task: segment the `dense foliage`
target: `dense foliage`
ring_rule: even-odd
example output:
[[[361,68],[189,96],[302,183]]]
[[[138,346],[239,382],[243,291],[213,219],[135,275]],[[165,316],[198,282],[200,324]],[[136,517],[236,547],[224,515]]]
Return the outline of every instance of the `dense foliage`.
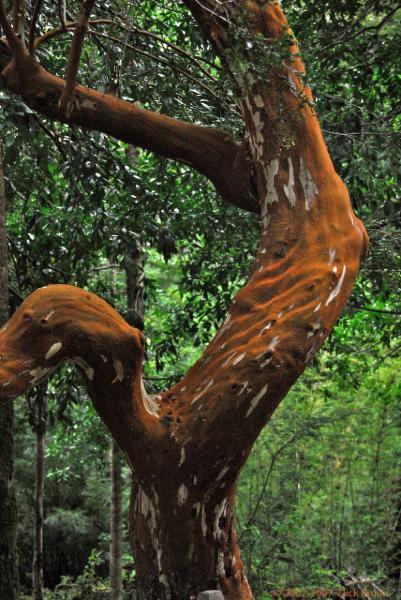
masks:
[[[317,107],[336,167],[348,186],[357,211],[367,223],[373,246],[346,312],[323,351],[290,394],[260,438],[243,473],[239,491],[238,519],[244,557],[253,589],[261,600],[277,588],[338,588],[347,578],[362,577],[393,594],[401,581],[401,524],[400,421],[401,225],[400,179],[401,117],[399,113],[401,12],[393,1],[302,2],[286,6],[305,57]],[[146,373],[149,389],[154,390],[176,380],[194,360],[221,321],[231,297],[247,275],[257,237],[258,219],[221,203],[208,181],[190,170],[102,136],[48,122],[2,92],[0,116],[7,182],[12,307],[37,287],[52,282],[71,282],[97,292],[126,314],[124,257],[136,238],[144,247],[147,298],[146,331],[148,342]],[[179,3],[114,1],[99,3],[96,18],[113,19],[114,25],[95,26],[86,45],[81,78],[86,84],[115,90],[120,96],[183,119],[238,130],[240,122],[232,102],[231,82],[221,76],[220,65]],[[77,378],[67,369],[53,379],[49,388],[45,540],[45,582],[56,599],[107,597],[108,483],[108,435],[95,415]],[[34,435],[30,426],[34,397],[19,402],[17,418],[17,484],[20,519],[20,577],[25,592],[30,588]],[[63,73],[68,38],[64,35],[44,43],[40,51],[40,60],[54,72]],[[131,587],[136,571],[127,553],[125,575],[127,597],[135,597]],[[48,22],[43,17],[39,28],[48,29],[55,8],[48,2]],[[125,511],[128,505],[129,472],[126,468]],[[73,16],[77,2],[68,4]]]

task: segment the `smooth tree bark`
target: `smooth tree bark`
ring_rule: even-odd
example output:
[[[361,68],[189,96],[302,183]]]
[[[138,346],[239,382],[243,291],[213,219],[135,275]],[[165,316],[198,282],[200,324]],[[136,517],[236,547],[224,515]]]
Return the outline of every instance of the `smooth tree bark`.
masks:
[[[78,288],[62,285],[39,289],[26,300],[1,333],[0,397],[4,402],[47,377],[65,360],[79,366],[95,408],[127,457],[133,472],[130,530],[137,571],[138,593],[140,600],[191,599],[205,589],[221,589],[226,600],[250,600],[252,596],[240,556],[234,521],[236,480],[256,438],[294,382],[299,377],[328,336],[346,304],[368,243],[364,227],[353,213],[348,193],[332,165],[312,103],[312,93],[303,81],[304,67],[293,35],[278,2],[184,0],[234,82],[245,128],[244,140],[236,141],[226,132],[187,123],[141,109],[120,99],[77,85],[64,101],[68,111],[59,106],[67,83],[41,67],[14,34],[3,6],[0,18],[13,59],[2,71],[3,84],[12,92],[20,95],[31,108],[51,118],[104,132],[132,144],[192,165],[212,181],[224,200],[261,214],[261,240],[248,282],[233,300],[226,319],[202,356],[178,384],[154,397],[148,397],[141,378],[145,339],[139,329],[131,327],[100,298]],[[245,30],[249,43],[242,39]]]
[[[17,517],[15,490],[13,480],[14,447],[13,440],[13,407],[10,403],[0,407],[0,598],[6,598],[10,600],[17,600],[18,594],[17,548],[16,543]],[[0,146],[0,326],[4,325],[8,319],[9,313],[8,272],[7,235],[6,226],[6,203],[2,155]]]

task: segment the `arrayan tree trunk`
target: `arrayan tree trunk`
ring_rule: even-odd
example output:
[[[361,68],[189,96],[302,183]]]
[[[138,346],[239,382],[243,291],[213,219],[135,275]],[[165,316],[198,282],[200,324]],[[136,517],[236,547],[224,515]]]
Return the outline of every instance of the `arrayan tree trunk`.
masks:
[[[250,279],[233,300],[226,319],[201,358],[177,385],[155,397],[148,397],[141,380],[144,340],[140,330],[131,327],[101,299],[80,289],[63,285],[36,290],[23,304],[0,335],[1,355],[0,370],[1,400],[13,398],[51,374],[63,360],[73,362],[81,369],[95,407],[128,459],[134,479],[130,517],[130,529],[137,570],[139,599],[144,600],[181,600],[193,598],[202,590],[220,588],[226,600],[247,600],[252,598],[240,557],[234,522],[236,480],[257,436],[287,391],[312,359],[338,319],[350,293],[368,240],[363,225],[354,215],[346,188],[334,170],[313,109],[311,92],[302,82],[303,65],[294,39],[278,3],[184,1],[236,82],[246,131],[244,142],[236,143],[225,132],[188,124],[142,109],[110,96],[77,85],[72,97],[59,103],[61,92],[69,93],[64,81],[43,70],[26,51],[11,30],[4,12],[0,16],[14,60],[1,73],[7,89],[20,94],[31,107],[50,117],[105,132],[134,145],[189,163],[209,178],[226,201],[261,213],[261,238]],[[254,65],[248,43],[240,61],[233,59],[245,30],[267,54],[262,66]],[[249,64],[238,73],[237,64]]]

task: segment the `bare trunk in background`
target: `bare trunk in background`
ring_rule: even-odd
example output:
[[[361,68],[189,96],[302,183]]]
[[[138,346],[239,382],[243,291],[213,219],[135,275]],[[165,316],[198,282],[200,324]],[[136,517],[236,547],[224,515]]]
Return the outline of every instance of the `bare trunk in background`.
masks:
[[[43,533],[44,527],[44,498],[45,476],[45,452],[46,432],[48,413],[47,386],[46,384],[38,388],[35,400],[34,413],[35,422],[34,427],[36,438],[36,467],[35,490],[34,545],[32,569],[32,590],[33,600],[43,600],[44,594],[44,575],[43,577],[44,563]]]
[[[13,440],[13,407],[12,402],[0,407],[0,598],[10,600],[18,600],[18,579],[16,538],[17,514],[15,492],[13,478],[14,447]],[[4,326],[9,317],[8,270],[8,264],[6,218],[6,202],[4,176],[1,147],[0,145],[0,327]]]

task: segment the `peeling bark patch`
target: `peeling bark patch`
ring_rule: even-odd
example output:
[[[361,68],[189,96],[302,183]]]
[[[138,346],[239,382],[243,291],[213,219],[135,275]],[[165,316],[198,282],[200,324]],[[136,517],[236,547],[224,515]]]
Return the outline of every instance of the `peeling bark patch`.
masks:
[[[215,515],[213,529],[213,535],[215,540],[216,540],[220,537],[221,531],[219,523],[221,518],[225,515],[228,501],[225,497],[222,502],[216,506],[214,511]]]
[[[238,352],[233,352],[233,353],[229,355],[229,356],[224,362],[222,365],[222,367],[226,366],[229,362],[231,362],[233,358],[234,358],[237,353]]]
[[[255,106],[258,108],[263,108],[264,106],[264,101],[261,95],[256,95],[253,100],[254,100]]]
[[[230,467],[229,466],[225,466],[220,472],[216,478],[217,482],[218,481],[223,478],[225,474],[229,471]]]
[[[47,376],[51,369],[47,368],[37,367],[29,372],[29,373],[33,378],[32,383],[35,383]],[[7,385],[10,383],[8,381]]]
[[[299,176],[300,180],[303,190],[305,201],[305,206],[308,212],[311,208],[314,197],[318,194],[318,189],[316,186],[312,176],[310,172],[307,168],[304,162],[302,156],[300,159],[300,171]]]
[[[201,392],[199,392],[191,402],[191,404],[192,404],[202,396],[213,383],[214,380],[211,377],[210,379],[206,386]]]
[[[180,460],[178,466],[179,468],[185,461],[185,449],[183,446],[181,450]]]
[[[159,404],[156,400],[161,396],[148,396],[147,392],[144,385],[142,377],[141,378],[141,394],[144,407],[147,412],[153,416],[158,416],[159,410]]]
[[[62,343],[60,342],[56,342],[50,347],[46,354],[45,359],[46,360],[48,360],[53,356],[59,352],[62,347]]]
[[[183,482],[178,489],[177,494],[177,503],[179,507],[183,506],[187,501],[188,497],[188,490],[185,484]]]
[[[243,393],[248,385],[249,382],[247,381],[241,384],[241,388],[237,395],[239,396],[240,395]]]
[[[246,356],[246,352],[245,352],[239,356],[238,357],[234,359],[233,364],[234,365],[235,365],[242,361],[245,356]]]
[[[165,574],[163,574],[159,576],[159,581],[166,589],[166,598],[167,600],[171,600],[171,595],[170,588],[167,577]]]
[[[294,170],[292,160],[290,157],[288,160],[289,165],[288,184],[289,185],[284,185],[284,191],[286,195],[291,206],[294,207],[296,203],[296,196],[294,188],[295,181],[294,178]]]
[[[112,384],[116,383],[117,381],[122,382],[124,379],[124,368],[122,363],[118,360],[114,360],[113,362],[114,370],[115,368],[116,377],[113,379]]]
[[[223,552],[219,550],[218,552],[217,567],[217,575],[221,578],[225,578],[225,573],[224,558],[224,554]]]
[[[204,539],[206,536],[207,532],[206,513],[205,508],[202,504],[201,513],[201,526],[202,532]]]
[[[330,293],[328,298],[324,306],[328,306],[336,297],[339,293],[341,289],[345,277],[346,271],[346,265],[344,265],[343,269],[342,274],[336,285]]]
[[[267,165],[265,173],[267,193],[266,194],[265,201],[266,205],[272,204],[279,201],[277,191],[275,185],[275,176],[277,175],[279,168],[279,159],[274,159]]]
[[[312,324],[311,322],[310,329],[307,334],[307,338],[313,337],[321,327],[321,323],[317,321],[313,323]]]
[[[272,325],[272,322],[269,322],[260,332],[258,335],[259,335],[259,336],[264,334],[265,332],[269,330]]]
[[[250,415],[255,409],[262,398],[263,398],[267,391],[269,385],[265,385],[259,393],[252,399],[249,407],[247,412],[245,416],[245,418],[249,417]]]

